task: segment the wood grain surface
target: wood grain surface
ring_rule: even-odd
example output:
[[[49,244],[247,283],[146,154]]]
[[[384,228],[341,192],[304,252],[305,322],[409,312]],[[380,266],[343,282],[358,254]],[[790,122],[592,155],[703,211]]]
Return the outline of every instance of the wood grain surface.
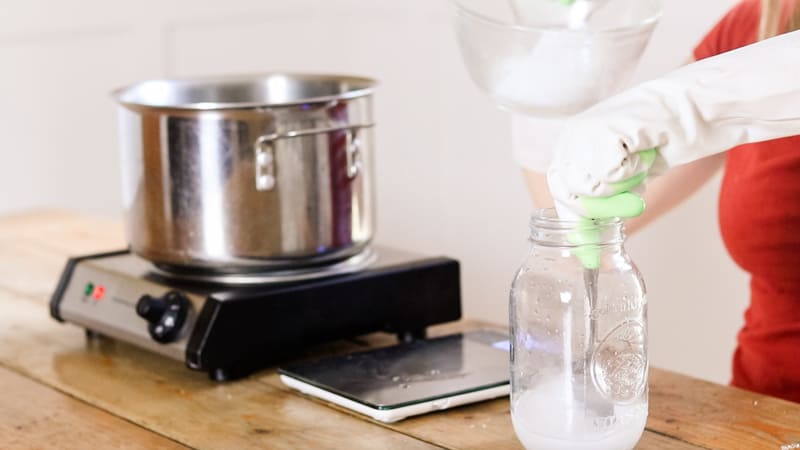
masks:
[[[124,248],[125,243],[119,223],[61,212],[39,212],[0,219],[0,383],[16,393],[0,400],[0,448],[49,448],[57,430],[74,430],[75,440],[60,440],[58,448],[181,448],[235,449],[258,448],[284,449],[307,448],[402,448],[521,449],[511,426],[508,399],[500,399],[421,416],[392,424],[381,424],[285,388],[272,368],[243,380],[221,384],[210,381],[204,373],[193,372],[179,362],[146,352],[127,344],[106,339],[87,340],[79,326],[54,322],[47,313],[47,302],[68,256]],[[722,448],[773,448],[800,441],[800,405],[698,380],[663,370],[650,369],[650,418],[638,448],[671,449]],[[341,353],[394,343],[393,336],[377,334],[321,345],[309,350],[306,355]],[[432,328],[431,334],[442,334],[486,325],[467,321]]]
[[[185,449],[186,447],[152,432],[79,401],[4,368],[0,367],[0,385],[3,391],[0,397],[0,441],[2,448],[15,449],[109,448],[120,449]]]
[[[735,388],[728,387],[662,370],[652,370],[650,377],[650,415],[647,425],[648,429],[686,441],[699,443],[708,448],[735,449],[776,449],[794,444],[800,449],[800,404],[795,403]]]

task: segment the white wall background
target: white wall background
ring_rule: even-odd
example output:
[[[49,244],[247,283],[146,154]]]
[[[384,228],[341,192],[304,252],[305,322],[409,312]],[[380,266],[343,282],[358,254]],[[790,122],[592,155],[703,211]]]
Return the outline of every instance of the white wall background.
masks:
[[[365,74],[382,81],[376,97],[379,242],[418,251],[448,254],[462,261],[465,316],[506,323],[508,287],[513,273],[526,252],[527,221],[531,208],[518,169],[511,163],[509,118],[474,88],[461,64],[444,0],[229,0],[223,3],[206,0],[112,2],[104,0],[32,0],[5,3],[0,23],[0,213],[54,206],[108,216],[119,216],[120,200],[115,111],[109,93],[112,89],[144,78],[285,70]],[[644,274],[649,287],[652,364],[725,383],[728,379],[730,357],[747,297],[746,279],[730,262],[721,245],[716,226],[717,182],[665,219],[631,239],[628,247]],[[734,0],[665,0],[665,13],[635,79],[649,79],[686,61],[694,44]]]

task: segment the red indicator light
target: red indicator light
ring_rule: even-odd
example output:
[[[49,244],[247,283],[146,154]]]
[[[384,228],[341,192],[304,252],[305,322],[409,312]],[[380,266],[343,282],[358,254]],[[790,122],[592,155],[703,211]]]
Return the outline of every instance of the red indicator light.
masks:
[[[93,290],[92,297],[96,300],[101,300],[105,296],[106,290],[105,292],[105,287],[102,285],[96,285]]]

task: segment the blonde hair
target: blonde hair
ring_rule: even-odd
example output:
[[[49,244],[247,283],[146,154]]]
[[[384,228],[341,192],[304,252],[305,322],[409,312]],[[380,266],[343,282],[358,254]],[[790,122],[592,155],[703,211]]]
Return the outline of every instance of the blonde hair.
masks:
[[[758,34],[758,39],[761,40],[776,36],[782,33],[793,31],[800,29],[800,9],[798,0],[786,0],[790,3],[788,13],[788,18],[785,29],[781,26],[783,0],[761,0],[761,11]]]

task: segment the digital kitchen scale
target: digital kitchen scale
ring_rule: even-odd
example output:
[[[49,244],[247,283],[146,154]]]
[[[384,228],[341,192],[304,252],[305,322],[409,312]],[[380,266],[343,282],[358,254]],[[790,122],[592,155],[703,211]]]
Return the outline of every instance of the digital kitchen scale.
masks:
[[[160,268],[128,251],[120,251],[73,258],[68,261],[51,301],[51,315],[56,319],[85,327],[88,335],[98,334],[117,339],[184,362],[189,368],[208,372],[212,379],[220,381],[239,378],[295,354],[308,345],[379,331],[394,333],[403,341],[424,337],[427,326],[461,318],[459,262],[445,257],[427,257],[379,247],[334,264],[297,270],[256,274],[213,274]]]
[[[313,361],[306,361],[279,368],[281,381],[288,386],[310,395],[384,422],[394,422],[408,417],[507,395],[509,394],[509,335],[490,330],[473,330],[465,332],[394,345],[345,355],[333,356]]]

